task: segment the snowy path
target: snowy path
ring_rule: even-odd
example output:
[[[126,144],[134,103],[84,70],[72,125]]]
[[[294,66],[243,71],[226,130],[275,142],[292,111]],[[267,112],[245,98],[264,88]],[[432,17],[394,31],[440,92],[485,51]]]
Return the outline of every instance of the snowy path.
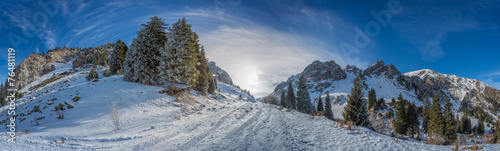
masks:
[[[100,135],[80,137],[60,136],[48,136],[28,135],[15,146],[5,144],[8,148],[28,150],[156,150],[174,150],[178,151],[187,150],[292,150],[412,150],[451,150],[452,146],[444,146],[428,145],[412,140],[408,140],[395,143],[391,137],[375,133],[368,133],[371,131],[364,128],[360,129],[361,134],[357,134],[357,131],[349,131],[343,128],[336,128],[333,122],[323,117],[313,117],[294,111],[280,110],[268,104],[235,101],[233,102],[219,102],[215,110],[206,108],[197,113],[182,117],[178,120],[173,119],[174,110],[168,109],[163,115],[159,115],[154,118],[141,120],[134,125],[129,125],[130,129],[126,127],[121,131]],[[499,145],[486,145],[484,150],[498,150]],[[56,139],[64,140],[63,144],[58,145],[50,141]],[[150,125],[155,125],[155,129],[149,129]]]

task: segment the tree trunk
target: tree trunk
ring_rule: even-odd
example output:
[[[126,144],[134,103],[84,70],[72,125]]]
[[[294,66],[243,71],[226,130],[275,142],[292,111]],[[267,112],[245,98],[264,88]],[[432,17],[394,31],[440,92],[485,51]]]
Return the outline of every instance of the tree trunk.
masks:
[[[175,80],[173,76],[171,79],[169,88],[172,90],[174,90],[175,86],[174,83],[175,85]]]

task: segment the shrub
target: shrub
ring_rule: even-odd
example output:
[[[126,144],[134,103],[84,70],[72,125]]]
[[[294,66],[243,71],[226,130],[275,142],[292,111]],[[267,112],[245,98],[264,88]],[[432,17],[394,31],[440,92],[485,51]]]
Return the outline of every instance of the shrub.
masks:
[[[119,116],[117,110],[118,110],[116,104],[113,102],[109,108],[108,106],[108,109],[110,113],[110,118],[112,125],[115,130],[119,130]]]
[[[279,102],[277,97],[275,96],[274,96],[268,95],[270,96],[266,96],[263,100],[263,103],[273,104],[276,105],[280,105],[280,102]]]
[[[107,77],[111,76],[111,74],[109,70],[110,69],[108,69],[104,71],[103,76]]]
[[[97,79],[98,77],[98,76],[97,72],[93,69],[92,69],[89,74],[90,75],[86,76],[86,78],[89,82],[90,81],[94,79]]]
[[[67,109],[75,108],[74,107],[74,106],[68,103],[67,105]]]
[[[58,112],[57,115],[57,117],[55,118],[60,119],[64,119],[64,115]]]
[[[72,100],[75,102],[76,102],[81,99],[80,98],[79,96],[75,96]]]

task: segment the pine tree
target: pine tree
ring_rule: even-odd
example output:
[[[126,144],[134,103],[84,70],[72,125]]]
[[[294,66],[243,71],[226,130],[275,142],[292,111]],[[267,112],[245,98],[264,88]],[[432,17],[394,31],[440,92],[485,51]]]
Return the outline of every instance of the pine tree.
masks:
[[[6,99],[4,98],[6,98],[5,93],[5,88],[2,82],[0,85],[0,100],[1,98],[0,103],[0,107],[6,105],[7,103]]]
[[[495,125],[494,138],[493,143],[498,143],[500,140],[500,118],[498,118]]]
[[[386,105],[385,104],[385,99],[383,98],[379,98],[377,102],[377,105],[376,105],[374,110],[377,110],[375,111],[380,110],[384,110]]]
[[[463,115],[461,120],[462,122],[462,126],[463,134],[471,134],[472,129],[471,128],[471,123],[470,119],[467,115]]]
[[[444,120],[441,109],[440,104],[439,92],[434,97],[432,103],[433,101],[433,103],[430,114],[430,119],[428,125],[428,134],[433,134],[431,135],[439,136],[444,134],[443,127],[444,129]]]
[[[167,40],[167,35],[165,31],[167,24],[160,18],[155,16],[146,24],[142,24],[142,29],[137,33],[137,37],[133,40],[129,50],[126,52],[126,56],[124,68],[124,80],[133,82],[137,82],[145,84],[161,84],[164,82],[160,77],[160,70],[156,67],[160,66],[161,50],[164,49],[165,43]]]
[[[351,121],[358,126],[368,126],[369,124],[368,118],[367,103],[363,98],[364,93],[363,92],[360,77],[358,76],[354,79],[353,83],[353,87],[351,90],[351,94],[348,95],[347,104],[344,108],[344,110],[342,114],[344,119],[347,121]]]
[[[478,120],[477,129],[477,134],[479,135],[483,135],[484,133],[485,128],[484,123],[484,121]]]
[[[399,134],[404,135],[407,133],[408,129],[408,121],[406,107],[406,101],[405,101],[400,93],[397,101],[395,105],[396,112],[396,116],[394,124],[394,128],[395,132]]]
[[[331,104],[329,92],[327,90],[327,94],[325,100],[325,111],[324,115],[329,119],[334,119],[334,116],[331,108]]]
[[[377,102],[376,93],[374,88],[371,88],[368,92],[368,108],[369,110],[375,107]]]
[[[288,107],[286,98],[285,93],[285,92],[283,89],[281,90],[280,101],[282,106],[286,108]]]
[[[118,39],[114,46],[109,59],[108,58],[109,65],[109,69],[111,74],[116,74],[117,71],[123,69],[123,66],[127,51],[128,51],[128,47],[126,46],[124,42],[119,39]]]
[[[321,113],[324,111],[322,98],[321,97],[321,93],[318,98],[318,100],[317,111]]]
[[[164,81],[170,81],[170,87],[173,88],[175,83],[187,84],[190,86],[194,86],[198,83],[197,78],[199,73],[196,69],[197,59],[196,49],[198,44],[198,40],[195,32],[191,31],[191,25],[186,23],[186,19],[184,18],[173,24],[169,31],[168,35],[169,39],[166,44],[165,47],[160,49],[162,59],[160,59],[160,66],[158,66],[158,70],[160,71],[160,75]]]
[[[418,133],[419,125],[420,125],[417,112],[417,105],[416,107],[415,103],[408,103],[407,112],[407,117],[408,129],[408,133],[412,136],[410,137],[414,137],[414,134]],[[407,99],[406,102],[408,102]]]
[[[445,140],[449,142],[455,141],[457,137],[456,132],[456,126],[455,128],[456,123],[454,119],[453,113],[452,113],[450,100],[448,97],[445,101],[444,119],[444,132]]]
[[[423,105],[424,103],[422,118],[422,124],[423,132],[427,133],[428,131],[428,124],[430,119],[431,111],[432,104],[430,102],[428,96],[427,98],[427,93],[426,93],[422,96],[423,100]]]
[[[209,81],[209,86],[207,91],[209,92],[207,93],[214,94],[216,89],[217,89],[216,87],[217,83],[216,85],[216,81],[210,74],[209,78],[210,76],[208,83]]]
[[[205,55],[204,47],[202,46],[201,45],[201,50],[197,52],[197,59],[198,61],[196,65],[196,68],[199,74],[198,73],[198,77],[196,85],[196,89],[203,91],[207,90],[209,86],[209,81],[211,77],[210,70],[209,65],[208,67],[208,62]]]
[[[297,93],[296,98],[297,104],[296,106],[298,111],[301,112],[308,114],[315,114],[316,112],[311,102],[311,100],[306,83],[305,77],[304,74],[301,74],[297,88]]]
[[[288,101],[287,103],[289,107],[289,108],[293,109],[297,109],[296,108],[295,96],[292,84],[292,82],[289,82],[287,96],[287,101]]]
[[[459,117],[457,113],[456,118],[456,124],[457,122],[456,127],[456,132],[460,134],[461,134],[465,133],[463,131],[462,125],[462,122]]]

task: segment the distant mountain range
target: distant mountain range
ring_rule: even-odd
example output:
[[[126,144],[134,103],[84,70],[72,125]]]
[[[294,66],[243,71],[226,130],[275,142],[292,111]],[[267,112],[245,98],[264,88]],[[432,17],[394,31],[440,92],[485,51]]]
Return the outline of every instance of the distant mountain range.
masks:
[[[393,98],[397,98],[401,92],[404,98],[414,102],[418,105],[422,105],[422,100],[421,96],[426,92],[431,99],[438,92],[443,99],[449,97],[452,102],[454,111],[458,110],[460,106],[466,105],[479,106],[484,109],[493,108],[492,100],[500,104],[500,91],[478,80],[459,77],[454,75],[442,74],[429,69],[425,69],[402,74],[393,64],[386,65],[383,61],[379,60],[364,70],[358,68],[352,65],[347,65],[344,69],[333,61],[328,61],[324,62],[316,61],[306,67],[302,72],[306,78],[312,102],[320,95],[325,95],[326,91],[329,91],[332,97],[340,96],[341,99],[345,99],[353,86],[352,81],[356,76],[360,76],[363,82],[365,97],[367,97],[367,91],[373,87],[376,91],[377,97],[385,98],[387,102]],[[292,82],[295,92],[300,73],[288,78],[286,81],[279,84],[270,95],[279,97],[281,90],[287,91],[288,83]],[[493,117],[497,117],[493,112]]]

